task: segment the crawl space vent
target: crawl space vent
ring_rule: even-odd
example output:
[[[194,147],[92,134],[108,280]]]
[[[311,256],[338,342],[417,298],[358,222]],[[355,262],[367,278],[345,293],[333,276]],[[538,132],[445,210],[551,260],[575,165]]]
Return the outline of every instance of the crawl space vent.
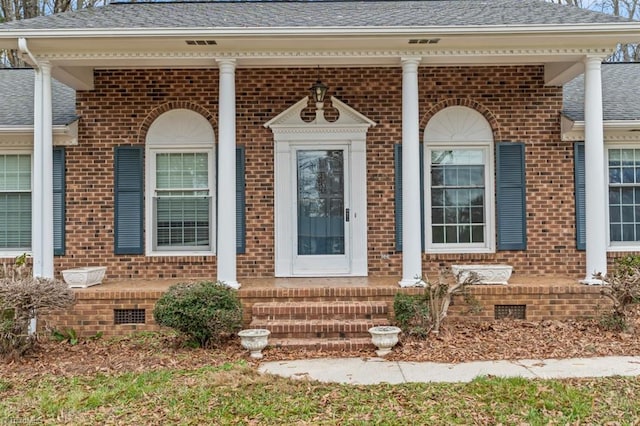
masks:
[[[145,313],[145,309],[114,309],[114,324],[145,324],[145,320],[146,316]]]
[[[494,305],[494,318],[497,319],[509,318],[516,319],[526,319],[526,305]]]

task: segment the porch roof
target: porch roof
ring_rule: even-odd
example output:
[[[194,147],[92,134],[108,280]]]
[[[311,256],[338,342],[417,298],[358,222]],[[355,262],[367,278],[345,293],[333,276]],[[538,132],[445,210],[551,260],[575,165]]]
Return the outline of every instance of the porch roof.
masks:
[[[17,127],[24,128],[33,126],[34,103],[34,71],[30,69],[6,69],[0,68],[0,92],[4,95],[2,101],[2,108],[0,108],[0,128]],[[53,125],[68,125],[78,119],[75,113],[75,90],[55,80],[52,80],[53,120]]]
[[[605,121],[635,121],[640,120],[640,63],[603,63],[602,68],[603,117]],[[565,86],[564,91],[563,112],[566,117],[574,121],[584,121],[584,75],[580,75]]]
[[[199,28],[310,28],[433,27],[498,26],[525,26],[608,23],[627,22],[622,18],[575,7],[568,7],[537,0],[491,0],[385,1],[303,1],[206,1],[149,2],[114,2],[106,6],[12,22],[0,25],[0,30],[40,29],[49,31],[59,29]]]

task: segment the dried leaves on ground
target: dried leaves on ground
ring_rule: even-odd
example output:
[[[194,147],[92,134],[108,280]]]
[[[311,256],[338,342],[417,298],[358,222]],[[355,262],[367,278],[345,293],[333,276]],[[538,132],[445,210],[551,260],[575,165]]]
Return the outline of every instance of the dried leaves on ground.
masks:
[[[562,358],[616,355],[640,355],[640,316],[637,308],[630,319],[630,328],[623,332],[609,331],[603,328],[597,320],[571,321],[551,321],[533,322],[509,319],[483,323],[475,322],[450,322],[438,335],[432,335],[425,339],[404,336],[387,359],[394,360],[447,362],[453,363],[480,360]],[[41,339],[36,351],[23,358],[0,363],[0,377],[13,377],[17,375],[24,379],[36,377],[43,374],[66,375],[85,375],[101,373],[137,372],[167,368],[187,370],[207,365],[219,365],[225,362],[242,359],[249,360],[247,352],[241,348],[237,339],[231,339],[216,349],[191,348],[185,345],[183,339],[171,334],[153,334],[145,333],[124,338],[89,340],[73,345]],[[268,348],[264,351],[266,361],[317,357],[375,357],[374,348],[364,350],[336,352],[302,349]]]

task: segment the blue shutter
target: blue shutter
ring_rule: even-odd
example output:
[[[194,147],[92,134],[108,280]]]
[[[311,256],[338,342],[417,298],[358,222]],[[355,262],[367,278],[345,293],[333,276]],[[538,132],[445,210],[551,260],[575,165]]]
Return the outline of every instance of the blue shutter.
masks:
[[[394,147],[394,171],[395,185],[394,189],[395,211],[395,241],[396,251],[402,252],[402,145],[397,143]],[[419,145],[420,166],[420,184],[421,234],[422,250],[424,251],[425,247],[424,206],[424,162],[423,143]]]
[[[115,147],[115,180],[114,184],[115,200],[114,216],[115,221],[114,228],[114,254],[143,254],[143,147],[126,146],[128,147]]]
[[[578,250],[586,250],[586,218],[585,213],[586,209],[585,204],[585,159],[584,142],[577,142],[574,146],[574,169],[575,191],[576,226],[576,246]]]
[[[54,243],[54,255],[65,255],[65,164],[65,151],[63,147],[57,147],[53,149],[53,209]]]
[[[394,167],[395,187],[394,191],[395,207],[395,243],[396,251],[401,252],[402,250],[402,145],[397,143],[394,147]]]
[[[497,250],[526,250],[526,197],[525,174],[525,147],[523,143],[497,143],[497,183],[496,187],[497,197]]]
[[[243,254],[246,250],[246,230],[245,199],[245,146],[238,146],[236,149],[236,245],[238,254]]]

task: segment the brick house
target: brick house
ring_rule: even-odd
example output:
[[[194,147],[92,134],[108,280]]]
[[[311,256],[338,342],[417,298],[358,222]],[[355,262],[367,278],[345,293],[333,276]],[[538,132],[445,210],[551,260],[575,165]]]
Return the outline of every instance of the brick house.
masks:
[[[588,281],[619,252],[638,251],[640,224],[634,213],[640,202],[629,198],[636,168],[613,158],[640,153],[634,131],[637,117],[602,114],[602,61],[620,42],[639,41],[640,24],[593,12],[539,1],[259,1],[122,3],[0,25],[0,48],[16,48],[36,70],[29,89],[35,112],[23,116],[24,135],[32,128],[34,138],[10,136],[13,112],[3,106],[0,146],[5,214],[0,216],[0,255],[9,258],[26,251],[32,253],[36,275],[52,276],[67,268],[104,264],[109,279],[214,277],[236,288],[247,279],[273,277],[397,277],[401,287],[410,286],[445,263],[511,264],[518,275],[559,275]],[[329,86],[324,100],[315,103],[307,94],[317,80]],[[75,89],[75,111],[61,112],[65,86]],[[571,85],[563,106],[563,85],[584,72],[585,79]],[[588,171],[576,178],[574,164]],[[622,176],[618,182],[606,180],[613,172]],[[31,175],[30,184],[16,178],[23,175]]]

